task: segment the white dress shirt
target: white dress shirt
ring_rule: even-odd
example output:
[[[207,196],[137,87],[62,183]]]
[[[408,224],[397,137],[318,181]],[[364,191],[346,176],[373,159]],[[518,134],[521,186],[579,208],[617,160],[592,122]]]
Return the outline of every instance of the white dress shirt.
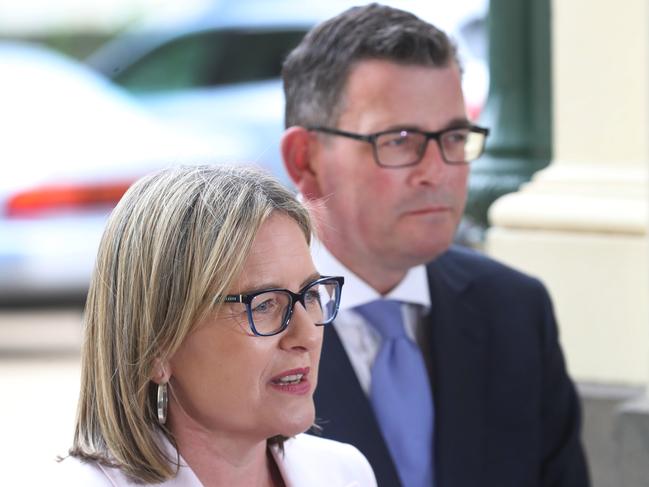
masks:
[[[332,276],[342,276],[346,279],[342,291],[339,314],[336,318],[334,325],[364,391],[369,394],[371,379],[371,368],[381,345],[381,338],[378,332],[359,314],[353,311],[353,308],[381,298],[403,301],[402,310],[405,330],[408,336],[419,345],[426,360],[428,360],[429,353],[423,339],[423,331],[421,327],[421,317],[430,310],[431,304],[426,268],[422,265],[411,268],[399,284],[384,297],[335,258],[322,243],[314,239],[311,246],[312,255],[316,268],[321,275]]]

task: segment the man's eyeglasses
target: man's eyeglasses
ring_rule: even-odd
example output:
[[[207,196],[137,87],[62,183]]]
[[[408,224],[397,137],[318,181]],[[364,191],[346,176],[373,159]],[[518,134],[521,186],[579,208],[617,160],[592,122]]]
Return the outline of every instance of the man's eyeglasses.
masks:
[[[325,325],[331,323],[337,315],[340,302],[341,290],[344,281],[343,277],[323,277],[306,284],[297,294],[287,289],[266,289],[247,294],[233,295],[227,295],[220,300],[225,303],[241,303],[245,305],[249,325],[253,334],[257,336],[271,336],[283,332],[288,326],[296,303],[300,302],[316,325]]]
[[[489,129],[471,125],[461,127],[450,128],[434,132],[428,132],[416,129],[404,129],[390,130],[364,135],[322,126],[309,126],[307,130],[346,137],[372,144],[375,162],[381,167],[392,168],[404,167],[416,165],[422,160],[429,141],[433,139],[438,143],[443,160],[448,164],[455,165],[468,163],[480,157],[484,151],[486,139],[489,133]]]

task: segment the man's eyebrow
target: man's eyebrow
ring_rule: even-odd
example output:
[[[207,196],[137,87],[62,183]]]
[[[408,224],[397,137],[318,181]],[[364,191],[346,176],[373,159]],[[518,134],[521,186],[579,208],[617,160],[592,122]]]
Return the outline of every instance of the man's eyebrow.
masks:
[[[457,118],[452,120],[447,124],[447,128],[464,128],[469,127],[472,125],[470,120],[466,119],[468,118],[462,117],[464,118]]]
[[[466,118],[456,118],[449,121],[446,125],[435,132],[440,131],[451,129],[460,128],[467,128],[472,125],[471,121]],[[425,132],[429,132],[420,126],[412,124],[396,124],[387,127],[386,129],[379,131],[380,132],[406,130],[404,131],[412,130],[416,130]]]

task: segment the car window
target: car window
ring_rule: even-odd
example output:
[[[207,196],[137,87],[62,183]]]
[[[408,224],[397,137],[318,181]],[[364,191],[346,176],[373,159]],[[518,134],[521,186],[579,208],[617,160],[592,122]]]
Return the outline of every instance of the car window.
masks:
[[[262,31],[256,30],[221,30],[198,33],[180,38],[160,46],[114,75],[114,81],[134,92],[143,92],[177,90],[195,87],[204,87],[270,79],[279,77],[282,63],[287,54],[298,44],[306,32],[305,30]]]

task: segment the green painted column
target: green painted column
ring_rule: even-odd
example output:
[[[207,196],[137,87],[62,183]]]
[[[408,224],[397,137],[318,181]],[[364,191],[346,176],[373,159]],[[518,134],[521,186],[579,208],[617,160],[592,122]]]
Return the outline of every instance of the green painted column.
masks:
[[[552,102],[551,83],[550,0],[489,0],[488,28],[490,87],[486,105],[477,123],[491,128],[485,154],[477,161],[472,164],[466,214],[469,224],[475,224],[484,229],[488,226],[487,211],[492,202],[503,195],[517,190],[522,183],[528,181],[533,173],[549,164],[552,144],[551,135]]]

